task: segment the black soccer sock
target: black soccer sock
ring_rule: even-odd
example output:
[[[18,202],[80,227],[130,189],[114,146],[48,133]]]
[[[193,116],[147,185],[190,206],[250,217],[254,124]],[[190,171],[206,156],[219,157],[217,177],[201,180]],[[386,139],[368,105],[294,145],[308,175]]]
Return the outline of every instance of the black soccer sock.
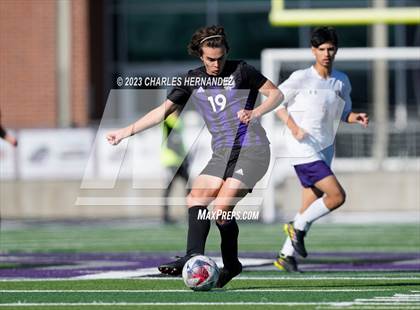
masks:
[[[210,219],[198,219],[199,212],[201,214],[207,215],[208,211],[206,206],[194,206],[188,209],[188,220],[189,228],[188,226],[187,244],[187,248],[186,255],[197,254],[204,254],[205,245],[206,241],[210,228]]]
[[[216,223],[221,235],[221,250],[224,266],[228,269],[235,269],[239,266],[238,253],[238,242],[239,228],[236,222],[235,217],[233,219],[223,224]]]

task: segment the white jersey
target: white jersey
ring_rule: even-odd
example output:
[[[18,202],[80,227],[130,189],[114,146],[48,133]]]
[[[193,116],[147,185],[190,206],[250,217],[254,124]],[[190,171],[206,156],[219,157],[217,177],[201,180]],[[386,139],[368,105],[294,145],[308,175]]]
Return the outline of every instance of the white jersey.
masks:
[[[287,157],[291,158],[291,163],[294,165],[309,163],[318,160],[323,160],[330,166],[334,152],[334,141],[340,119],[346,121],[352,107],[351,97],[350,99],[351,86],[347,75],[337,70],[333,70],[327,79],[322,78],[313,66],[309,68],[296,71],[278,87],[286,97],[279,108],[286,108],[298,126],[305,130],[307,134],[303,140],[299,141],[292,136],[289,130],[285,132],[288,153]]]

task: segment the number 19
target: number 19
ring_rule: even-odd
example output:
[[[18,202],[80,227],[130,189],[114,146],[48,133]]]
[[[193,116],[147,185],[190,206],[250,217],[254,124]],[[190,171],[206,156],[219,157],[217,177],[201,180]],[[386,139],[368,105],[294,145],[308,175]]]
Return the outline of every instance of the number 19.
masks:
[[[208,97],[208,99],[212,107],[213,111],[217,113],[223,111],[226,105],[226,98],[223,94],[219,94],[214,97],[214,98],[211,96]],[[217,107],[221,108],[217,111]]]

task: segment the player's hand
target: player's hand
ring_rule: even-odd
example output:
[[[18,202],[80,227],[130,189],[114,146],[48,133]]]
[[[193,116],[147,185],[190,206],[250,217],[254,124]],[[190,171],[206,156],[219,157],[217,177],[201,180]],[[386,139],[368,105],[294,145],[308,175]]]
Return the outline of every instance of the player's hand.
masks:
[[[356,122],[360,124],[365,128],[367,128],[368,127],[369,119],[368,115],[365,113],[358,113],[358,115],[356,117]]]
[[[255,110],[249,110],[243,109],[237,112],[237,116],[242,123],[248,124],[254,119],[258,117],[257,112],[256,114]]]
[[[112,145],[116,145],[120,143],[121,141],[122,140],[128,136],[125,131],[125,129],[120,129],[108,133],[106,136],[107,141]]]
[[[296,129],[292,130],[292,134],[295,139],[299,141],[303,140],[305,138],[306,134],[306,133],[302,128],[298,127]]]
[[[16,147],[18,143],[16,138],[13,136],[7,133],[6,134],[4,138],[5,140],[13,146]]]

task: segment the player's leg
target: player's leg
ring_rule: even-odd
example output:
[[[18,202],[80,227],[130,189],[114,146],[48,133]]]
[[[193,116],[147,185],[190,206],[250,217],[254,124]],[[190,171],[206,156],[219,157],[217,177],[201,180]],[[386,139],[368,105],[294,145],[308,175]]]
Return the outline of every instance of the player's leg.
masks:
[[[325,193],[324,196],[320,197],[313,202],[311,204],[299,217],[294,223],[295,229],[306,231],[313,222],[329,213],[333,210],[339,207],[344,203],[345,199],[345,194],[344,190],[340,184],[335,176],[332,174],[321,179],[314,184],[315,188],[321,192]]]
[[[208,211],[207,206],[214,200],[223,184],[223,179],[209,175],[200,175],[195,180],[191,192],[187,197],[188,213],[188,221],[187,246],[186,255],[176,260],[159,266],[158,268],[160,272],[172,275],[180,275],[185,262],[191,257],[198,254],[204,254],[205,244],[210,228],[210,220],[205,218]],[[204,215],[204,218],[199,218],[199,215]]]
[[[238,259],[238,242],[239,228],[234,217],[230,219],[226,217],[234,208],[235,206],[249,191],[248,187],[239,180],[232,178],[227,178],[220,190],[216,199],[215,198],[213,213],[222,215],[217,219],[216,224],[219,230],[221,238],[221,250],[224,267],[221,269],[217,285],[217,287],[224,287],[232,278],[241,273],[242,269],[242,266]]]
[[[298,212],[295,216],[293,222],[299,219],[302,215],[309,207],[311,204],[319,198],[323,196],[324,193],[314,187],[309,187],[307,188],[302,188],[301,197],[302,195],[302,203],[301,207]]]
[[[287,231],[294,248],[301,256],[306,257],[307,253],[304,244],[304,237],[310,226],[313,222],[326,215],[343,204],[345,200],[345,193],[335,176],[332,174],[321,179],[314,184],[319,191],[325,193],[324,196],[317,199],[294,221],[293,225],[288,225],[288,230]]]
[[[319,181],[333,174],[330,168],[334,153],[334,144],[326,148],[320,152],[321,160],[305,164],[297,165],[294,166],[297,175],[303,187],[302,194],[302,205],[299,211],[294,218],[293,225],[290,223],[285,225],[285,231],[287,234],[295,237],[295,244],[296,246],[298,241],[296,238],[299,234],[301,252],[305,257],[307,254],[303,242],[303,238],[310,227],[314,220],[305,222],[305,216],[309,214],[313,214],[313,211],[317,211],[320,216],[327,214],[326,210],[317,206],[316,210],[307,211],[314,203],[324,195],[322,189],[316,187],[315,184]],[[295,251],[290,237],[288,237],[282,250],[286,253],[291,254]],[[296,222],[297,226],[303,230],[301,232],[297,232],[293,227]]]
[[[255,185],[265,174],[268,168],[270,160],[270,149],[268,145],[264,145],[256,147],[247,147],[240,150],[240,153],[233,149],[230,155],[229,164],[226,171],[226,181],[221,189],[215,202],[215,210],[229,211],[233,210],[234,206],[253,189]],[[235,219],[230,221],[222,218],[217,220],[217,226],[219,229],[221,237],[221,251],[225,267],[221,271],[217,286],[222,287],[242,271],[242,266],[238,259],[238,239],[239,229]]]
[[[293,222],[300,218],[301,216],[310,205],[320,197],[322,197],[323,193],[314,187],[302,188],[302,203],[301,207],[299,211],[295,216],[294,221],[284,225],[284,230],[286,233],[287,237],[281,249],[278,254],[277,258],[274,262],[274,265],[279,269],[283,271],[292,272],[298,272],[298,267],[297,262],[295,256],[295,250],[288,232],[293,228]],[[306,233],[309,229],[309,225],[305,232]],[[302,239],[302,243],[304,243],[303,238]]]
[[[328,209],[318,203],[323,199],[317,197],[322,197],[323,189],[315,186],[316,183],[334,174],[327,163],[323,160],[319,160],[313,162],[296,165],[294,167],[297,175],[303,187],[306,189],[303,194],[304,202],[300,211],[304,210],[304,212],[299,212],[292,225],[291,223],[285,225],[285,231],[289,237],[293,246],[297,253],[303,257],[307,257],[307,252],[304,245],[304,237],[307,230],[308,230],[311,223],[318,218],[328,213]],[[314,196],[317,196],[316,200]]]
[[[306,188],[303,188],[302,193],[302,205],[299,211],[296,215],[294,219],[293,223],[289,223],[285,225],[284,230],[289,233],[292,227],[296,229],[301,228],[299,225],[295,225],[296,221],[298,223],[305,217],[305,213],[308,209],[313,203],[324,195],[323,192],[314,187],[310,187]],[[296,235],[300,235],[299,238],[302,244],[302,248],[304,249],[303,238],[309,230],[312,222],[308,222],[301,230],[305,233],[295,234]],[[291,242],[288,244],[292,245],[292,243],[289,236],[288,240]],[[302,251],[305,252],[305,250]]]
[[[324,197],[317,200],[321,200],[325,206],[330,212],[338,208],[344,204],[346,198],[346,194],[343,188],[337,179],[335,175],[331,175],[315,183],[315,187],[319,190],[325,193]],[[313,203],[310,207],[312,208]]]
[[[199,218],[199,215],[207,215],[207,207],[217,196],[224,183],[223,179],[210,175],[201,175],[193,182],[193,187],[190,193],[187,197],[188,213],[188,224],[189,222],[187,241],[187,248],[186,255],[200,254],[204,254],[205,243],[210,227],[210,219]]]
[[[302,188],[302,204],[300,209],[297,215],[303,214],[309,207],[314,201],[323,196],[324,193],[315,187],[310,187],[306,188]]]
[[[182,268],[186,261],[192,256],[196,254],[204,254],[205,243],[210,227],[210,220],[206,218],[207,211],[207,206],[215,199],[224,181],[224,174],[226,167],[226,153],[222,150],[216,150],[212,155],[212,157],[201,173],[193,182],[192,188],[190,192],[187,196],[188,216],[187,248],[186,255],[175,261],[159,266],[159,270],[163,273],[174,275],[178,275],[182,273]],[[205,218],[198,219],[199,214]]]

